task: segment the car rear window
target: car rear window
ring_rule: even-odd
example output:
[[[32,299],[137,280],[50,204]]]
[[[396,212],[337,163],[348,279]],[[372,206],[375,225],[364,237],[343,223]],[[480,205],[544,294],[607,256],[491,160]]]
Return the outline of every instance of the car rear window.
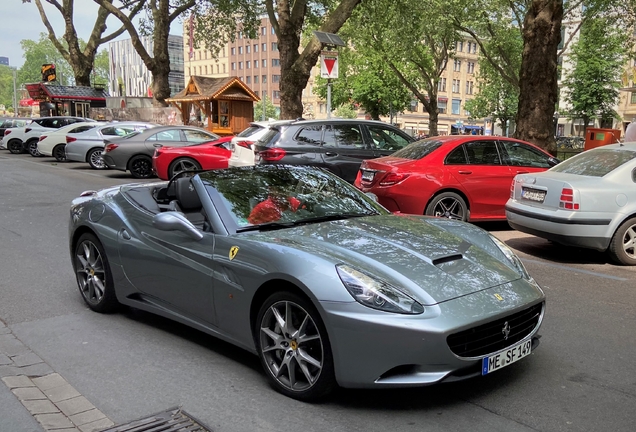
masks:
[[[279,130],[275,128],[271,128],[257,141],[257,145],[260,146],[270,147],[270,146],[274,145],[280,134]]]
[[[237,137],[248,137],[252,135],[262,128],[263,127],[255,126],[250,126],[244,130],[237,135]]]
[[[602,149],[593,151],[585,152],[564,161],[549,170],[551,171],[585,176],[602,177],[624,164],[636,158],[636,152],[631,150],[623,149]]]
[[[442,142],[437,140],[421,140],[410,144],[402,149],[397,151],[391,155],[394,157],[415,160],[421,159],[431,153],[442,145]]]

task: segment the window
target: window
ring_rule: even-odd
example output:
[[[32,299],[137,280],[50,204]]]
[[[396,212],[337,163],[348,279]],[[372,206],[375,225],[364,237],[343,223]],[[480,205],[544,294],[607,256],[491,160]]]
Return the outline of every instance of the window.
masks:
[[[246,61],[246,69],[250,69],[251,61]]]
[[[461,70],[461,60],[455,59],[454,62],[453,71],[460,72]]]
[[[473,81],[467,81],[466,84],[466,94],[469,95],[473,94]]]
[[[271,34],[274,35],[275,35],[275,30],[273,26],[271,28]]]
[[[258,68],[259,66],[259,62],[260,61],[256,60],[254,62],[254,68]]]
[[[239,80],[243,82],[244,81],[244,77],[240,76],[242,77],[239,77]]]
[[[250,53],[251,51],[251,45],[246,45],[245,50],[246,48],[246,53]]]
[[[198,74],[201,75],[202,75],[202,66],[198,66]]]
[[[460,113],[461,100],[457,99],[453,99],[452,102],[452,114],[457,115],[461,114]]]
[[[232,70],[236,70],[236,63],[234,62],[231,63],[231,68]]]
[[[411,142],[394,130],[381,126],[368,126],[368,130],[373,142],[374,146],[379,149],[386,150],[395,151],[407,146]]]
[[[215,135],[208,134],[202,131],[194,130],[184,130],[185,137],[188,142],[200,143],[217,139]]]
[[[243,47],[241,46],[238,47],[238,52],[239,54],[243,54]]]
[[[356,125],[337,124],[339,125],[326,125],[323,140],[323,146],[328,147],[354,148],[361,149],[366,147],[362,138],[362,134],[359,127]]]
[[[478,141],[474,142],[466,143],[466,151],[468,158],[468,163],[475,165],[501,165],[501,161],[494,141]]]
[[[239,70],[242,70],[243,68],[243,62],[239,62],[238,65]]]
[[[219,66],[217,63],[216,68],[216,73],[219,74],[220,73],[219,70]]]
[[[277,90],[273,91],[273,99],[275,100],[280,99],[280,91],[275,91]]]
[[[501,146],[503,146],[503,150],[502,154],[508,165],[517,166],[548,168],[550,167],[547,156],[539,151],[531,147],[524,144],[510,141],[500,141]]]
[[[459,80],[453,79],[452,88],[452,92],[455,93],[460,93],[460,89],[461,81]]]
[[[148,138],[148,140],[155,141],[181,141],[180,130],[166,130],[155,134]]]
[[[466,155],[465,156],[464,146],[459,146],[450,152],[446,158],[445,163],[447,165],[462,165],[467,164]]]
[[[261,78],[262,85],[263,84],[267,83],[267,75],[262,75]]]
[[[320,103],[322,104],[319,104],[319,112],[322,113],[323,113],[324,108],[324,104]]]
[[[442,99],[438,99],[438,110],[440,114],[442,114],[446,113],[447,106],[447,102],[446,98]]]
[[[280,75],[272,75],[272,83],[276,83],[280,82]]]
[[[467,71],[469,74],[473,74],[474,73],[475,63],[473,62],[467,62]]]
[[[305,127],[301,130],[296,137],[296,141],[304,144],[321,145],[322,141],[322,127],[323,126],[319,125]]]
[[[277,42],[272,42],[271,45],[271,51],[278,51],[278,46]]]
[[[256,53],[258,52],[258,44],[254,44],[253,47],[253,52]]]
[[[247,84],[251,84],[251,76],[247,76],[246,78],[246,82]]]
[[[243,38],[243,33],[241,30],[238,34],[238,38],[241,39]]]
[[[442,92],[446,92],[446,78],[441,78],[438,83],[438,91]]]
[[[226,73],[226,64],[224,64],[223,63],[222,68],[223,73]]]
[[[266,43],[262,43],[261,49],[262,47],[262,52],[266,52],[267,45]]]
[[[206,49],[204,52],[204,58],[207,59],[208,59],[208,52]]]
[[[191,75],[191,69],[192,68],[188,67],[187,72],[188,75]]]
[[[236,55],[236,49],[237,48],[233,47],[231,49],[231,55]]]
[[[257,75],[256,75],[252,78],[254,78],[253,80],[254,84],[258,84],[259,80],[259,76]]]
[[[456,45],[456,51],[459,52],[463,52],[463,41],[458,41]]]
[[[221,127],[225,127],[225,128],[229,127],[229,102],[227,101],[219,101],[219,126]]]
[[[630,103],[632,104],[636,104],[636,92],[631,92],[631,98]]]
[[[208,73],[208,67],[206,64],[205,69],[205,75],[209,74]]]
[[[263,68],[267,67],[267,61],[266,59],[262,59],[262,67],[265,67]]]
[[[261,27],[261,35],[266,35],[266,27]]]
[[[272,59],[272,67],[279,67],[280,65],[280,59]]]

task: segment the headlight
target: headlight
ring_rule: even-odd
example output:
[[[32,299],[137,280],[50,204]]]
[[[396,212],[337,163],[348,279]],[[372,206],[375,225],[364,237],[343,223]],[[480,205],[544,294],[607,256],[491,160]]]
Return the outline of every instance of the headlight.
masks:
[[[420,314],[424,312],[424,307],[408,295],[396,287],[359,271],[347,265],[337,265],[336,267],[338,274],[346,288],[354,298],[358,302],[368,307],[387,312],[406,314]]]
[[[490,234],[491,239],[498,247],[506,257],[521,274],[524,279],[528,280],[532,280],[532,277],[528,273],[525,267],[521,261],[511,249],[504,243],[497,238]]]

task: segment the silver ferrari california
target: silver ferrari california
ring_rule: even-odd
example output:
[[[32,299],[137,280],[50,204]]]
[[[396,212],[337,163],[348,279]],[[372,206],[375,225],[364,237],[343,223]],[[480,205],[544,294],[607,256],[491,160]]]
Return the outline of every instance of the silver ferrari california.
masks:
[[[277,390],[296,399],[311,400],[325,395],[335,387],[408,387],[464,379],[497,371],[531,354],[538,345],[538,333],[545,311],[545,295],[517,257],[504,243],[474,225],[448,219],[392,214],[366,195],[330,173],[316,168],[267,165],[204,172],[163,182],[119,186],[97,192],[89,190],[73,201],[70,213],[70,252],[80,291],[87,305],[96,312],[110,312],[121,304],[159,314],[221,338],[258,355],[266,374]]]

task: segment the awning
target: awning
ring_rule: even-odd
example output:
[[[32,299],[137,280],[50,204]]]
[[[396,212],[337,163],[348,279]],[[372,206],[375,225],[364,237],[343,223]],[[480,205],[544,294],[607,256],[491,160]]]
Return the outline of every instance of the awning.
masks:
[[[482,126],[472,125],[464,125],[463,127],[464,129],[473,130],[480,130],[484,128]]]

